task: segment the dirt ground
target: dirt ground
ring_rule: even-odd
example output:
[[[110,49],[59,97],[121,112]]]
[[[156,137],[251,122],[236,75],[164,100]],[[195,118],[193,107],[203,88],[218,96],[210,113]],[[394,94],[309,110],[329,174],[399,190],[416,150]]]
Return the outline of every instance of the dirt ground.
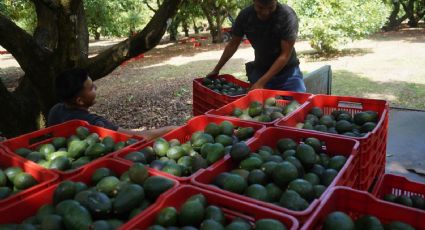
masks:
[[[108,118],[123,127],[130,128],[149,128],[167,125],[178,125],[182,124],[191,117],[192,105],[192,80],[197,77],[203,76],[211,70],[218,60],[224,48],[224,44],[211,44],[207,41],[199,40],[200,47],[194,47],[193,42],[165,43],[146,53],[144,58],[123,65],[104,78],[97,81],[98,89],[97,103],[91,110]],[[393,106],[410,107],[425,109],[425,57],[425,29],[406,29],[394,32],[378,33],[367,39],[351,43],[345,46],[341,54],[328,57],[319,57],[310,47],[307,41],[297,42],[296,48],[300,58],[302,71],[308,72],[328,64],[332,66],[333,74],[333,94],[340,95],[349,95],[373,98],[380,98],[389,100]],[[240,49],[223,69],[221,73],[229,73],[244,79],[244,63],[253,59],[253,50],[249,44],[241,44]],[[11,89],[15,88],[18,77],[22,75],[22,71],[11,55],[0,55],[0,79]],[[90,43],[90,52],[94,54],[117,41],[105,40]]]

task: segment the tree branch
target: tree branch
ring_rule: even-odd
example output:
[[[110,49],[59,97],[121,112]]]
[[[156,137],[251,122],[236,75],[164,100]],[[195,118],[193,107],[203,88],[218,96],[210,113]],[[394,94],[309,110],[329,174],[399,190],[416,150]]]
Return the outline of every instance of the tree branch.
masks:
[[[167,21],[175,15],[182,0],[165,0],[153,17],[143,30],[132,37],[113,46],[94,57],[89,59],[85,66],[94,80],[99,79],[111,72],[123,62],[129,59],[147,51],[153,48],[159,43],[167,28]]]
[[[0,45],[4,47],[5,49],[11,53],[20,65],[24,72],[34,66],[34,62],[42,60],[45,55],[44,51],[40,48],[33,37],[10,20],[4,15],[0,13]],[[27,58],[30,56],[31,58]]]
[[[152,7],[148,2],[147,0],[143,0],[143,4],[144,2],[148,8],[155,13],[158,11]]]

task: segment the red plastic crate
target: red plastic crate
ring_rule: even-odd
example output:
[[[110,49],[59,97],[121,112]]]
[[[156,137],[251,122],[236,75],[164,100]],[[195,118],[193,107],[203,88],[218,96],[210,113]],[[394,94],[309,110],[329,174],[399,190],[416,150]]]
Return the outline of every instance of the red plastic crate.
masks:
[[[254,222],[259,219],[268,218],[275,219],[286,225],[287,229],[293,230],[298,229],[299,224],[296,219],[288,215],[270,210],[262,208],[253,204],[240,201],[213,192],[188,185],[184,185],[175,190],[159,203],[156,206],[143,216],[143,218],[131,221],[126,229],[145,229],[154,224],[154,221],[159,211],[166,207],[172,206],[179,210],[180,208],[189,197],[201,193],[205,196],[208,204],[217,206],[223,209],[226,219],[232,219],[236,217],[241,217],[246,219],[251,222]]]
[[[301,106],[310,99],[312,95],[311,94],[291,92],[289,91],[284,91],[270,90],[260,89],[251,91],[245,96],[241,98],[218,109],[207,112],[208,115],[221,116],[229,117],[233,120],[240,120],[239,118],[230,116],[235,108],[239,108],[244,109],[249,107],[250,102],[254,101],[258,101],[262,103],[268,98],[273,97],[283,97],[277,100],[277,104],[281,105],[285,105],[289,104],[290,100],[296,100]],[[291,114],[297,113],[297,112],[301,107],[297,109],[283,118],[273,121],[269,122],[265,122],[251,121],[253,122],[260,123],[268,126],[272,126],[280,120],[285,119]]]
[[[215,106],[205,102],[197,96],[194,95],[193,98],[192,106],[193,116],[196,116],[203,115],[210,110],[219,108],[220,107],[224,105],[226,104],[224,104],[219,106]]]
[[[231,96],[226,95],[218,93],[208,88],[201,83],[204,78],[198,78],[193,80],[193,116],[203,115],[207,112],[212,109],[217,109],[223,106],[240,98],[245,95]],[[231,82],[244,88],[250,87],[250,84],[246,82],[240,80],[231,75],[226,74],[224,75],[220,75],[213,78],[225,78],[229,82]]]
[[[386,224],[392,221],[401,221],[411,225],[412,226],[417,229],[425,229],[425,212],[418,212],[413,209],[406,208],[397,206],[387,202],[383,202],[375,198],[370,194],[363,191],[359,191],[343,187],[336,187],[326,198],[315,211],[313,215],[305,224],[301,229],[304,230],[322,229],[321,227],[328,214],[335,211],[342,211],[356,219],[364,215],[372,215],[376,217],[384,224]]]
[[[20,223],[27,218],[35,215],[40,207],[46,204],[51,204],[53,201],[53,195],[55,190],[59,184],[56,184],[46,189],[27,197],[19,202],[5,208],[0,208],[0,224],[13,223]],[[94,162],[90,167],[87,167],[78,174],[69,178],[69,180],[77,182],[83,182],[87,184],[91,184],[91,177],[95,170],[102,167],[105,167],[110,169],[119,175],[126,171],[130,168],[131,164],[113,159],[107,158],[102,160]],[[179,186],[179,182],[174,180],[174,187],[159,196],[155,203],[160,202],[170,193]],[[155,204],[151,204],[147,209],[140,213],[135,218],[139,219],[150,209],[154,208]],[[157,173],[149,169],[149,176],[158,176]],[[122,226],[123,229],[128,224]]]
[[[398,196],[404,195],[407,196],[419,196],[425,199],[425,184],[420,182],[412,181],[404,177],[392,174],[384,174],[377,182],[373,191],[373,195],[381,200],[387,194],[392,194]],[[394,203],[394,205],[398,205],[400,206],[407,207],[406,206]],[[420,211],[425,212],[425,209]],[[421,210],[417,209],[413,208],[416,210]]]
[[[30,164],[23,160],[17,157],[12,156],[8,154],[5,154],[0,148],[0,168],[4,170],[9,167],[19,167],[23,169],[23,171],[33,176],[33,177],[38,183],[38,184],[20,192],[16,194],[10,196],[4,199],[0,199],[0,207],[3,208],[13,204],[22,200],[26,197],[37,192],[46,188],[51,185],[57,183],[58,179],[58,175],[45,169],[40,166],[34,165],[35,164]]]
[[[330,115],[332,111],[341,109],[346,111],[353,115],[358,112],[370,110],[377,112],[379,116],[379,120],[374,130],[363,137],[347,137],[360,141],[360,147],[359,153],[360,161],[360,175],[361,173],[359,184],[361,190],[368,190],[375,180],[384,173],[384,169],[386,160],[386,152],[389,110],[389,105],[387,101],[381,100],[351,97],[322,95],[315,95],[308,103],[304,104],[300,110],[287,118],[276,123],[276,126],[281,127],[295,127],[297,123],[304,122],[306,116],[313,107],[318,107],[322,108],[325,115]],[[344,136],[339,134],[327,134],[337,136]],[[314,130],[310,130],[311,132],[324,133]]]
[[[46,143],[51,142],[54,137],[65,137],[67,138],[75,134],[76,127],[82,126],[87,128],[92,133],[97,133],[101,137],[109,136],[113,138],[115,142],[126,141],[130,138],[138,139],[140,143],[146,142],[140,137],[127,135],[108,129],[92,125],[85,121],[79,120],[72,120],[67,122],[40,130],[14,138],[6,140],[0,144],[7,153],[19,158],[27,161],[31,164],[35,164],[40,167],[37,163],[28,160],[24,158],[17,155],[14,151],[20,148],[24,148],[33,149],[42,144]],[[58,174],[61,180],[66,179],[75,174],[81,169],[81,167],[76,169],[66,171],[62,171],[54,169],[46,169],[52,171]],[[90,164],[95,161],[111,155],[110,153],[103,157],[93,160]]]
[[[218,93],[208,88],[202,84],[202,80],[205,78],[198,78],[193,80],[193,95],[196,96],[200,96],[202,100],[212,105],[213,106],[221,106],[224,104],[226,104],[242,97],[244,95],[232,96],[226,95]],[[223,74],[225,75],[220,75],[212,78],[224,78],[227,82],[231,82],[235,84],[244,88],[249,88],[250,84],[246,82],[240,80],[231,75],[227,74]]]
[[[202,115],[189,120],[187,124],[164,135],[163,138],[168,141],[174,139],[178,139],[182,143],[189,141],[193,133],[204,130],[206,126],[210,123],[214,123],[219,124],[222,122],[228,120],[225,118],[215,117],[211,117],[206,115]],[[138,145],[131,148],[127,148],[120,151],[114,154],[114,158],[129,162],[131,162],[123,158],[130,153],[136,151],[141,150],[149,146],[153,146],[155,141],[150,141],[150,142]],[[253,127],[256,132],[252,138],[247,140],[248,141],[252,139],[257,135],[259,131],[263,130],[265,127],[262,125],[250,122],[242,121],[231,121],[234,126],[243,127]],[[163,176],[172,178],[179,181],[181,183],[189,183],[192,177],[194,177],[199,171],[187,177],[177,177],[173,175],[164,172],[156,171]],[[216,165],[220,163],[225,157],[209,167],[210,168],[215,168],[215,164]]]
[[[234,198],[235,199],[251,203],[287,214],[296,217],[301,223],[305,222],[314,209],[326,195],[329,191],[329,188],[340,185],[356,188],[358,175],[357,171],[358,165],[358,160],[357,153],[359,145],[357,141],[346,138],[341,138],[320,134],[282,128],[267,128],[257,136],[255,140],[249,142],[248,145],[251,149],[255,151],[264,145],[275,148],[278,140],[282,138],[291,138],[298,142],[309,137],[314,137],[326,143],[326,152],[330,155],[342,155],[347,157],[347,161],[344,166],[339,172],[337,176],[322,195],[322,197],[313,201],[305,211],[294,211],[269,203],[253,199],[249,197],[226,191],[211,185],[215,177],[221,173],[230,171],[238,167],[238,163],[236,163],[228,156],[226,156],[225,160],[219,163],[218,167],[203,170],[196,175],[192,180],[193,184],[199,187]]]

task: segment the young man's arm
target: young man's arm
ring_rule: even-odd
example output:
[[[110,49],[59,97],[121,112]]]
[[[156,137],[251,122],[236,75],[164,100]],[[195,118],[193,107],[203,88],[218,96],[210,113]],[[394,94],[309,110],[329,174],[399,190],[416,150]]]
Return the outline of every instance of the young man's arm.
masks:
[[[263,89],[265,86],[272,78],[274,76],[278,73],[285,67],[289,60],[291,56],[295,41],[293,41],[281,40],[281,52],[280,54],[273,64],[269,69],[257,82],[252,85],[251,89]]]
[[[89,114],[89,123],[106,128],[130,135],[139,136],[147,140],[151,140],[159,137],[177,128],[179,127],[177,126],[168,126],[156,129],[148,130],[126,129],[119,127],[108,120],[98,115],[94,114]]]
[[[161,128],[149,130],[140,130],[134,129],[130,130],[128,129],[118,128],[118,130],[116,131],[130,135],[140,136],[149,141],[157,138],[179,127],[180,126],[166,126]]]
[[[234,54],[237,50],[242,40],[242,37],[237,36],[233,35],[231,40],[230,41],[226,46],[219,61],[215,67],[214,70],[207,74],[207,77],[210,77],[218,75],[221,69]]]

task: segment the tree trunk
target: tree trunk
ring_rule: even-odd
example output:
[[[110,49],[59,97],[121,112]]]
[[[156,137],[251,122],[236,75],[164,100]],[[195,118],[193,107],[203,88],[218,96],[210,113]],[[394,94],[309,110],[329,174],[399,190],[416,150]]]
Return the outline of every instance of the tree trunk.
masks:
[[[195,34],[199,34],[199,29],[196,24],[195,20],[193,18],[193,27]]]
[[[167,24],[167,19],[174,16],[182,0],[165,0],[145,28],[134,36],[111,47],[92,58],[88,59],[88,46],[89,38],[84,9],[82,0],[54,1],[47,0],[39,1],[34,0],[38,21],[34,35],[29,34],[20,28],[8,18],[0,13],[0,45],[13,55],[25,73],[15,91],[10,92],[0,80],[0,103],[3,107],[0,111],[0,131],[8,138],[39,129],[40,115],[47,117],[50,108],[58,102],[56,95],[54,84],[56,76],[65,69],[76,67],[86,68],[94,80],[99,79],[107,75],[123,62],[151,49],[157,45],[165,32]]]
[[[95,31],[94,35],[95,33],[95,40],[98,41],[100,40],[100,36],[101,36],[99,32],[97,31]]]
[[[415,0],[409,0],[407,4],[408,5],[402,5],[405,6],[405,10],[407,15],[409,19],[408,21],[408,25],[411,27],[417,27],[418,25],[418,21],[416,17],[415,18],[415,13],[414,6]]]
[[[387,23],[384,27],[384,29],[388,31],[392,30],[400,25],[401,22],[398,21],[398,15],[400,11],[400,5],[401,7],[400,1],[396,1],[394,0],[392,1],[393,5],[393,9],[390,15]]]
[[[182,21],[182,25],[184,33],[185,33],[185,37],[189,37],[189,27],[187,21],[187,20],[185,17]]]
[[[220,14],[218,10],[215,17],[216,21],[217,29],[217,33],[216,37],[217,36],[216,40],[217,42],[215,43],[221,43],[223,42],[222,33],[222,18],[223,18]]]
[[[214,43],[218,43],[217,34],[217,28],[214,21],[214,18],[209,11],[209,7],[203,4],[201,6],[203,12],[207,19],[209,25],[210,33],[212,38],[212,42]]]
[[[216,7],[212,10],[211,11],[210,6],[206,3],[201,5],[201,8],[205,15],[209,24],[211,37],[212,37],[212,43],[221,43],[223,42],[222,33],[222,24],[224,20],[224,17],[219,13],[221,12],[220,7]]]
[[[178,31],[177,30],[178,26],[176,26],[176,25],[172,23],[170,26],[169,31],[170,36],[169,39],[170,42],[174,42],[177,41],[177,35]]]

